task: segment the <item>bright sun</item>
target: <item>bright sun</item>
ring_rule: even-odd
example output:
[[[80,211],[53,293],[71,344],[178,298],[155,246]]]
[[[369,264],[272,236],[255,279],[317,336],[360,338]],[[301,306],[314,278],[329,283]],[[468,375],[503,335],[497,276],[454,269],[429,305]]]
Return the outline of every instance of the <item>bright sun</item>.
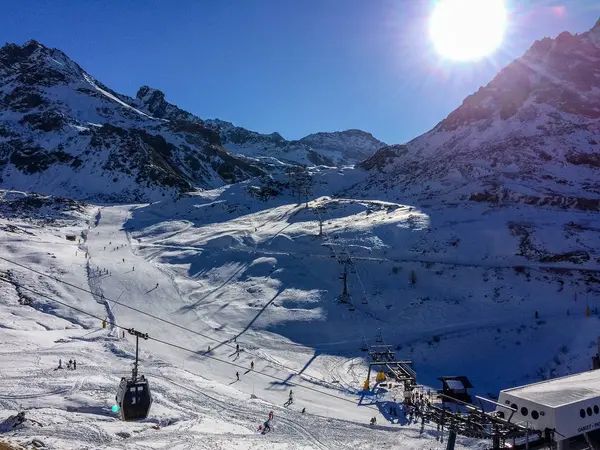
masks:
[[[430,35],[437,51],[443,56],[454,60],[463,61],[479,59],[493,52],[502,42],[506,24],[506,12],[503,0],[439,0],[432,14],[430,21]]]

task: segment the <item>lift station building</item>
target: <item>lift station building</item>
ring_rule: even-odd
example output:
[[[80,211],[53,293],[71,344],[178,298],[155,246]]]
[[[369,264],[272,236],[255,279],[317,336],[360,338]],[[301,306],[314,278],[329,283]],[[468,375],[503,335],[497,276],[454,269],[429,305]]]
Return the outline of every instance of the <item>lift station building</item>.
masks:
[[[570,448],[569,440],[581,440],[597,442],[600,431],[600,369],[549,380],[501,391],[498,401],[499,405],[506,405],[516,410],[510,422],[522,424],[542,432],[553,432],[555,440],[558,444],[558,449],[565,450]],[[498,406],[496,410],[498,414],[508,419],[511,411]]]

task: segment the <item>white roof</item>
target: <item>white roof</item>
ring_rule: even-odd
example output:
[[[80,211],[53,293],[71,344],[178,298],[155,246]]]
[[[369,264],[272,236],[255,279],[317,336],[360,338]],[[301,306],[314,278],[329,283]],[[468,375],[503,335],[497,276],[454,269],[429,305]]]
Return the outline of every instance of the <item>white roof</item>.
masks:
[[[524,399],[547,407],[554,408],[583,401],[589,399],[600,398],[600,370],[595,370],[559,378],[505,390],[502,392],[512,396]]]

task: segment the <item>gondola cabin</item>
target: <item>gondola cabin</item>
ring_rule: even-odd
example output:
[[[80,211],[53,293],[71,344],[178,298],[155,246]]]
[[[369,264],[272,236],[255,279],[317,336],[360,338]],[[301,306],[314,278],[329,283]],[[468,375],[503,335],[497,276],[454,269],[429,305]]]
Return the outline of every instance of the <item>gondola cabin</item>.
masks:
[[[119,407],[121,419],[125,421],[144,419],[148,416],[152,402],[152,398],[149,384],[147,379],[143,375],[136,379],[128,379],[124,376],[119,385],[116,397],[116,401]]]
[[[467,389],[473,388],[473,386],[466,376],[449,376],[438,378],[443,384],[442,390],[438,390],[438,393],[448,397],[443,397],[443,402],[450,402],[454,399],[465,402],[472,403],[472,399]]]

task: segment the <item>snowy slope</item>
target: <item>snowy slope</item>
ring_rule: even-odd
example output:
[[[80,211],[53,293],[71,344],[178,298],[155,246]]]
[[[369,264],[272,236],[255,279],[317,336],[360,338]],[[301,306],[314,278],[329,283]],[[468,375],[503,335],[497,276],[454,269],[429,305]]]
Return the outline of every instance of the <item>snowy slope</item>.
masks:
[[[444,448],[432,427],[419,436],[418,425],[389,423],[381,412],[402,393],[394,392],[358,403],[366,370],[362,342],[374,343],[379,329],[386,343],[397,346],[399,356],[413,359],[420,383],[437,388],[436,376],[453,373],[466,373],[482,395],[496,395],[501,388],[586,369],[594,352],[598,316],[585,317],[585,304],[597,307],[599,261],[550,261],[534,264],[518,252],[524,243],[519,235],[506,234],[503,219],[518,217],[541,226],[527,243],[550,245],[563,252],[578,244],[555,234],[556,212],[548,211],[544,217],[536,206],[500,211],[477,204],[468,209],[445,210],[382,202],[316,196],[306,207],[299,207],[285,191],[265,202],[254,196],[248,182],[152,205],[96,207],[76,204],[54,209],[50,199],[33,211],[21,193],[6,193],[0,238],[4,257],[89,290],[92,296],[0,259],[0,272],[10,271],[9,279],[45,295],[38,296],[13,284],[2,283],[1,328],[3,355],[17,369],[0,377],[0,417],[22,410],[45,427],[33,423],[9,435],[21,442],[37,437],[57,448],[80,448],[85,439],[95,448],[144,448],[152,441],[156,448],[182,448],[207,437],[206,447],[297,448]],[[150,379],[157,395],[150,419],[137,424],[121,424],[110,411],[117,381],[131,367],[132,341],[93,319],[60,305],[55,310],[47,296],[183,347],[178,349],[153,341],[142,342],[142,370]],[[355,264],[349,275],[349,289],[358,309],[354,313],[335,301],[340,289],[338,256],[350,252]],[[277,428],[271,436],[256,436],[255,431],[269,410],[275,410]],[[268,375],[310,388],[294,387],[296,401],[290,409],[281,408],[289,389]],[[78,359],[78,372],[52,371],[60,357]],[[579,213],[579,223],[600,230],[597,214]],[[80,244],[64,240],[65,233],[88,233]],[[595,233],[576,238],[595,252]],[[374,414],[382,426],[374,430],[364,426]],[[173,322],[177,327],[141,314],[139,310]],[[31,295],[31,305],[19,304],[23,293]],[[325,236],[317,237],[319,219],[323,219]],[[483,443],[462,441],[462,445],[480,449]],[[242,354],[235,356],[235,343],[241,344]],[[30,376],[40,379],[33,389]],[[247,371],[253,360],[256,372]],[[298,414],[305,406],[309,415]]]
[[[417,449],[434,447],[440,434],[428,425],[422,434],[417,423],[388,424],[377,409],[391,401],[391,393],[380,405],[364,400],[360,407],[355,378],[364,376],[359,357],[315,353],[315,348],[297,344],[260,326],[237,327],[251,318],[246,308],[226,312],[233,321],[225,327],[215,322],[224,318],[199,308],[200,292],[205,288],[213,298],[224,288],[236,292],[235,275],[231,286],[225,286],[220,278],[239,258],[222,266],[212,265],[212,274],[203,279],[185,278],[178,273],[189,249],[160,249],[156,241],[165,235],[157,229],[154,236],[145,228],[144,235],[162,254],[151,256],[143,246],[142,230],[126,233],[137,222],[136,213],[161,214],[143,207],[95,207],[88,204],[29,215],[24,209],[22,193],[5,193],[3,203],[7,218],[1,219],[0,240],[9,260],[71,283],[70,287],[4,260],[0,262],[3,281],[0,285],[0,328],[2,371],[0,378],[0,422],[24,409],[27,419],[23,425],[4,434],[13,443],[30,444],[33,439],[41,440],[48,448],[74,449],[89,448],[124,449],[161,448],[260,448],[264,449],[389,448]],[[136,423],[122,423],[110,410],[119,378],[128,372],[134,350],[130,337],[123,338],[110,326],[104,330],[99,321],[64,306],[56,308],[52,298],[100,317],[108,317],[120,325],[147,331],[150,336],[188,348],[189,352],[152,341],[143,341],[141,371],[148,376],[155,396],[150,418]],[[272,258],[258,258],[247,286],[265,286],[264,295],[255,289],[256,302],[262,302],[278,282],[276,274],[267,285],[257,278]],[[275,412],[274,431],[264,436],[255,432],[270,410]],[[194,334],[127,309],[124,304],[193,329]],[[294,383],[295,403],[286,409],[281,406],[291,386],[273,382],[273,376]],[[77,370],[55,370],[59,360],[77,359]],[[235,335],[243,350],[235,360],[230,338]],[[458,448],[482,448],[478,442],[460,439]],[[75,233],[82,238],[80,243],[65,240],[64,233]],[[366,423],[375,414],[382,425],[372,428]],[[290,302],[297,291],[288,289],[281,294]],[[157,259],[175,258],[176,264],[158,263]],[[287,220],[285,211],[273,210],[272,214]],[[23,291],[33,298],[25,305],[22,301]],[[235,382],[234,370],[240,370],[241,381]],[[216,301],[228,309],[225,296]],[[247,371],[250,361],[255,361],[255,371]],[[107,269],[109,274],[99,274],[96,268]],[[213,358],[240,365],[240,369]],[[161,231],[174,224],[165,222]],[[203,351],[212,344],[210,355]],[[75,287],[91,291],[88,295]]]

